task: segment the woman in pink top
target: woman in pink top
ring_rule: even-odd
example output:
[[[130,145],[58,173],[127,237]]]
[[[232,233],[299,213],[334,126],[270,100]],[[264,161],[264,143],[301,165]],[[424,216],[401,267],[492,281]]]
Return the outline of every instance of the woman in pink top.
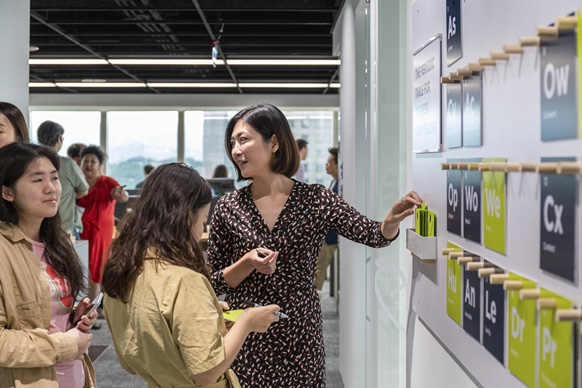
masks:
[[[10,386],[78,388],[85,386],[83,355],[89,346],[92,335],[88,333],[98,314],[92,313],[90,317],[84,316],[76,327],[70,328],[69,317],[77,295],[83,287],[83,270],[69,239],[62,229],[58,212],[61,190],[58,174],[59,158],[52,148],[17,142],[0,148],[0,184],[2,188],[2,200],[0,206],[0,319],[0,386]],[[82,303],[90,303],[87,298]]]

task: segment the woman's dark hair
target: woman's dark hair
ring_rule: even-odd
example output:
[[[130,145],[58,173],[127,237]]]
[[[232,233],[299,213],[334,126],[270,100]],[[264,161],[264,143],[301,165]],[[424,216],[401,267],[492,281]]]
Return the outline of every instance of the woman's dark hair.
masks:
[[[59,137],[62,137],[64,133],[64,128],[59,124],[53,121],[47,120],[40,124],[37,130],[37,137],[40,144],[53,147],[58,143]]]
[[[146,256],[170,264],[189,268],[209,278],[209,273],[199,243],[191,232],[191,214],[211,202],[212,197],[210,185],[192,168],[182,163],[171,163],[162,165],[155,169],[145,182],[140,197],[135,203],[134,210],[126,215],[118,229],[118,236],[111,245],[109,258],[106,263],[101,284],[106,293],[111,297],[126,302],[137,277],[143,268]]]
[[[294,138],[288,122],[283,113],[276,107],[270,104],[261,104],[249,107],[242,110],[232,117],[227,126],[225,136],[225,146],[227,154],[236,169],[239,181],[249,179],[242,176],[240,169],[232,157],[232,149],[231,138],[235,125],[240,121],[249,125],[260,134],[264,142],[268,142],[274,134],[279,144],[279,148],[272,159],[271,166],[272,171],[290,177],[296,173],[299,167],[300,159],[299,152]]]
[[[82,266],[67,234],[62,228],[58,211],[55,216],[43,219],[40,229],[40,237],[45,246],[45,254],[49,265],[61,276],[67,279],[71,285],[74,298],[84,287],[84,278]],[[58,171],[60,167],[60,160],[53,148],[20,142],[16,142],[5,146],[0,149],[0,186],[13,188],[16,183],[24,174],[31,163],[40,158],[47,158]],[[12,202],[7,201],[2,198],[0,202],[0,220],[17,226],[20,220],[20,215]]]
[[[75,143],[68,147],[67,152],[67,156],[72,159],[76,157],[81,157],[81,152],[85,147],[86,149],[86,145],[81,143]]]
[[[15,133],[19,140],[26,143],[30,142],[28,128],[24,117],[22,113],[19,108],[12,104],[7,102],[0,102],[0,113],[4,114],[8,119],[11,123],[15,130]]]
[[[226,166],[222,164],[217,166],[216,167],[213,173],[213,178],[227,178],[228,176],[228,171]]]
[[[338,164],[338,148],[336,147],[331,147],[333,148],[328,148],[328,152],[332,155],[335,163]]]
[[[101,164],[103,164],[105,158],[105,154],[104,153],[100,147],[95,145],[89,145],[81,150],[81,158],[84,158],[86,155],[91,154],[96,156]]]

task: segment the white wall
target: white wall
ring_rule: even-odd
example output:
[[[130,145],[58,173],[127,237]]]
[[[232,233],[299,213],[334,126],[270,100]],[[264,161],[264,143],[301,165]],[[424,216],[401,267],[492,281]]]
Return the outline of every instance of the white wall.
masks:
[[[10,102],[20,108],[27,120],[28,118],[28,87],[29,77],[28,62],[29,56],[30,4],[30,0],[0,0],[0,26],[2,26],[2,33],[0,33],[0,51],[2,54],[2,59],[0,62],[0,101]]]

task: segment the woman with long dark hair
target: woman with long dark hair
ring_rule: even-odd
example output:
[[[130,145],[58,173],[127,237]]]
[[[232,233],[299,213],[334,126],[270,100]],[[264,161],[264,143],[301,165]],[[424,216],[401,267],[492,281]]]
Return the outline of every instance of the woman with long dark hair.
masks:
[[[278,305],[246,309],[227,333],[220,306],[210,284],[209,275],[199,243],[208,214],[212,196],[210,186],[195,170],[181,163],[173,163],[159,166],[146,181],[132,212],[126,215],[119,228],[103,273],[102,286],[106,293],[104,308],[106,317],[121,366],[130,372],[139,374],[150,386],[173,387],[196,387],[201,385],[216,388],[239,388],[238,379],[229,367],[249,332],[264,332],[277,318]]]
[[[319,184],[308,185],[290,178],[296,173],[299,165],[299,152],[287,120],[282,112],[273,105],[265,104],[249,107],[239,112],[229,121],[225,135],[225,145],[227,154],[235,166],[239,180],[252,179],[251,185],[221,197],[214,209],[208,244],[208,262],[211,269],[213,286],[217,294],[226,294],[226,300],[232,308],[239,308],[247,301],[262,304],[275,303],[291,318],[283,320],[264,335],[250,335],[232,366],[244,387],[325,387],[325,355],[323,341],[321,307],[314,280],[318,255],[326,234],[330,229],[351,240],[373,247],[386,247],[398,236],[400,221],[414,213],[413,208],[421,203],[419,195],[412,191],[396,202],[382,222],[373,221],[362,215],[332,191]]]
[[[88,333],[97,316],[94,312],[90,318],[85,315],[77,327],[69,329],[69,317],[76,298],[84,285],[83,270],[67,234],[62,230],[58,210],[61,188],[58,176],[59,158],[52,148],[17,142],[0,148],[0,184],[3,192],[0,207],[0,374],[2,386],[53,387],[77,388],[85,386],[83,355],[89,346],[92,335]]]

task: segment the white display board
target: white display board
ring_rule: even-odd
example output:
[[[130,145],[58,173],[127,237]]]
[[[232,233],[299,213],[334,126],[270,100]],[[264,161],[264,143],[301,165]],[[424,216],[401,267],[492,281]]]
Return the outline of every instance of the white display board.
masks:
[[[441,86],[440,82],[441,70],[441,63],[442,39],[440,34],[433,37],[413,54],[413,79],[412,100],[413,118],[412,116],[413,138],[413,152],[417,153],[430,152],[437,152],[441,150],[442,138],[441,103]]]
[[[463,147],[430,154],[412,154],[412,187],[437,215],[438,252],[450,241],[500,267],[509,270],[534,281],[539,285],[573,301],[576,306],[582,306],[581,264],[580,249],[581,213],[580,198],[582,177],[577,176],[578,201],[575,208],[576,238],[575,281],[567,281],[540,268],[540,203],[541,175],[534,173],[507,173],[506,212],[506,238],[505,255],[463,237],[447,232],[446,215],[447,174],[440,166],[449,159],[490,158],[505,158],[509,162],[540,162],[543,157],[576,157],[579,162],[582,157],[582,139],[541,141],[540,47],[525,47],[523,54],[511,54],[507,61],[498,61],[496,66],[487,67],[482,76],[482,147]],[[484,387],[526,387],[501,364],[477,341],[447,315],[447,266],[446,257],[439,255],[436,264],[422,264],[416,259],[412,262],[410,305],[442,345],[456,360],[471,379]],[[441,63],[443,75],[490,56],[491,51],[503,51],[503,45],[519,43],[519,37],[536,36],[536,27],[551,25],[558,16],[565,16],[578,9],[582,4],[575,0],[544,2],[491,0],[486,2],[467,0],[462,2],[463,40],[463,57],[450,68]],[[408,0],[408,11],[411,36],[408,63],[410,69],[408,85],[413,90],[415,61],[413,49],[421,46],[432,36],[445,31],[446,0]],[[408,336],[411,364],[415,364],[415,356],[412,351],[415,338],[413,332]],[[432,387],[446,386],[447,380],[435,378]],[[414,103],[409,107],[410,119],[414,117]],[[442,98],[446,97],[446,87],[442,88]],[[484,294],[477,295],[483,305]],[[414,126],[410,124],[409,129],[414,136]],[[433,361],[438,367],[440,361],[436,357]]]

